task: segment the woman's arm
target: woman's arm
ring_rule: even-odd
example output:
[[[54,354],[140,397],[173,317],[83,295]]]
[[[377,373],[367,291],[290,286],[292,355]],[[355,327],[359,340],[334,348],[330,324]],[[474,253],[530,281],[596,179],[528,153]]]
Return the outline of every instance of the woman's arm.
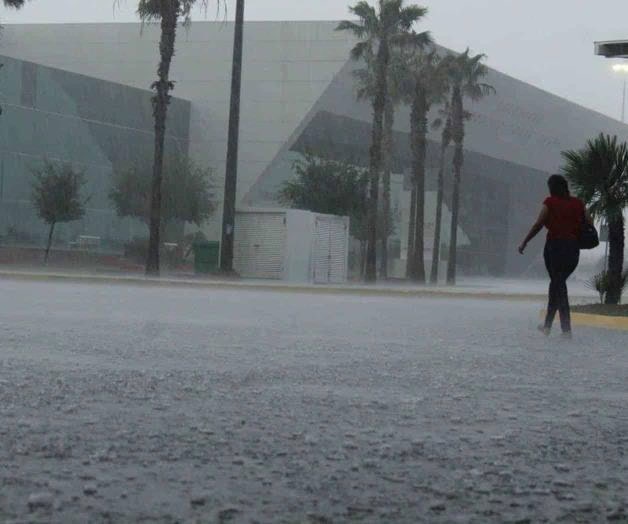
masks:
[[[519,248],[519,253],[523,254],[528,244],[532,239],[536,237],[538,233],[542,230],[547,221],[549,217],[549,210],[547,206],[543,205],[538,217],[536,221],[522,243]]]

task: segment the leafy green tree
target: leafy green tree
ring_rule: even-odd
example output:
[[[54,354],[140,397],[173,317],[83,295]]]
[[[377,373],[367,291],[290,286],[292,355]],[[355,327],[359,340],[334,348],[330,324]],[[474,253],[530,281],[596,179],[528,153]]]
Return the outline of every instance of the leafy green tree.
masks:
[[[362,254],[361,271],[364,275],[366,258],[365,247],[368,237],[368,194],[369,178],[366,170],[349,163],[320,158],[308,153],[302,158],[294,162],[293,167],[296,176],[281,186],[278,196],[280,203],[296,209],[302,209],[318,213],[350,217],[350,235],[360,242]],[[378,228],[379,240],[394,234],[393,212],[389,209],[389,216],[385,219],[383,206],[381,201],[378,213]]]
[[[609,256],[607,281],[606,304],[620,304],[622,292],[625,240],[625,226],[624,211],[628,205],[628,144],[619,143],[617,137],[600,134],[597,138],[588,141],[582,150],[563,152],[564,163],[563,172],[574,188],[577,195],[587,203],[592,215],[606,220],[608,227]]]
[[[426,15],[427,9],[416,5],[404,6],[404,0],[379,0],[377,9],[364,0],[349,8],[351,13],[357,16],[358,22],[342,21],[336,30],[351,32],[360,40],[351,53],[352,59],[359,60],[369,55],[375,57],[374,64],[375,90],[372,101],[373,111],[373,120],[369,167],[369,200],[366,280],[373,283],[377,278],[377,241],[379,182],[383,164],[383,154],[384,117],[388,92],[388,77],[391,48],[396,46],[413,45],[425,45],[429,40],[429,33],[417,34],[413,29],[414,25]]]
[[[317,213],[341,216],[350,216],[353,237],[360,238],[359,225],[363,223],[367,212],[367,199],[368,176],[365,170],[348,163],[321,158],[308,153],[293,163],[294,178],[283,183],[279,191],[278,199],[281,204],[297,209],[302,209]]]
[[[150,233],[148,255],[146,265],[146,274],[155,276],[159,276],[159,248],[160,242],[163,165],[165,137],[168,107],[171,99],[171,92],[174,88],[174,83],[170,77],[171,64],[175,51],[176,36],[179,22],[186,24],[191,23],[191,12],[194,6],[207,6],[209,0],[139,0],[137,12],[143,22],[160,22],[161,33],[159,45],[160,58],[157,73],[158,78],[151,86],[155,93],[153,100],[153,108],[155,135],[150,214]]]
[[[208,168],[201,168],[186,156],[178,154],[164,158],[163,175],[163,195],[160,224],[162,228],[172,223],[179,222],[200,226],[212,216],[215,210],[215,196],[212,170]],[[137,163],[124,170],[114,174],[113,185],[110,196],[119,217],[137,218],[150,226],[151,214],[152,174],[150,161]]]
[[[85,213],[85,201],[81,199],[81,190],[85,183],[84,171],[75,171],[72,166],[68,164],[57,165],[49,161],[45,161],[43,167],[33,170],[34,179],[32,185],[32,192],[31,199],[39,217],[50,227],[45,252],[44,263],[48,262],[49,254],[51,247],[56,224],[70,222],[81,219]]]
[[[457,240],[460,205],[460,191],[462,170],[464,162],[464,147],[466,112],[464,103],[465,99],[477,101],[495,92],[495,88],[481,81],[488,75],[488,68],[482,63],[486,56],[482,54],[471,56],[468,48],[464,53],[452,58],[448,69],[451,88],[451,137],[454,144],[454,153],[453,164],[454,178],[452,198],[452,215],[447,277],[447,283],[453,286],[456,282],[457,248]]]

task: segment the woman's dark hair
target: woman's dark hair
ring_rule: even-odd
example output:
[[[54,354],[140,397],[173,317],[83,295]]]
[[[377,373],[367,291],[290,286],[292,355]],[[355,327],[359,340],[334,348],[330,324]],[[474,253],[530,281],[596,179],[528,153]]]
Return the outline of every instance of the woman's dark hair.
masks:
[[[563,176],[555,174],[549,177],[547,184],[548,183],[549,190],[551,195],[557,197],[565,198],[570,196],[570,194],[567,180]]]

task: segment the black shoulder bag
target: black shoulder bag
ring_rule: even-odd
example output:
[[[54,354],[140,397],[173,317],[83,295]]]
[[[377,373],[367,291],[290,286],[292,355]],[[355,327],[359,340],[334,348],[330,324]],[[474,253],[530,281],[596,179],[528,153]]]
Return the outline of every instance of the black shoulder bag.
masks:
[[[598,232],[594,225],[590,224],[587,219],[585,214],[582,220],[582,224],[581,231],[579,239],[579,248],[582,250],[590,250],[596,248],[600,244]]]

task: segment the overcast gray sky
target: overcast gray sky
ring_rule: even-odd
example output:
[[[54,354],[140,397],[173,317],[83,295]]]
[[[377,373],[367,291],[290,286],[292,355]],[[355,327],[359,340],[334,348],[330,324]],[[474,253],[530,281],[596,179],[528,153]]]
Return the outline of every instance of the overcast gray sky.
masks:
[[[486,52],[490,66],[549,91],[614,117],[620,118],[623,79],[611,70],[611,62],[593,55],[593,41],[628,37],[628,1],[624,0],[468,0],[415,0],[429,8],[430,13],[421,28],[431,30],[439,43],[456,50],[470,46],[474,52]],[[120,0],[120,7],[113,9],[114,0],[32,0],[20,13],[0,8],[2,23],[86,22],[107,21],[127,22],[136,20],[134,9],[138,0]],[[348,17],[347,0],[247,0],[247,18],[251,20],[340,19]],[[228,14],[233,15],[235,0],[228,0]],[[210,8],[208,17],[213,18],[216,12]],[[204,13],[198,12],[195,18],[204,19]]]

